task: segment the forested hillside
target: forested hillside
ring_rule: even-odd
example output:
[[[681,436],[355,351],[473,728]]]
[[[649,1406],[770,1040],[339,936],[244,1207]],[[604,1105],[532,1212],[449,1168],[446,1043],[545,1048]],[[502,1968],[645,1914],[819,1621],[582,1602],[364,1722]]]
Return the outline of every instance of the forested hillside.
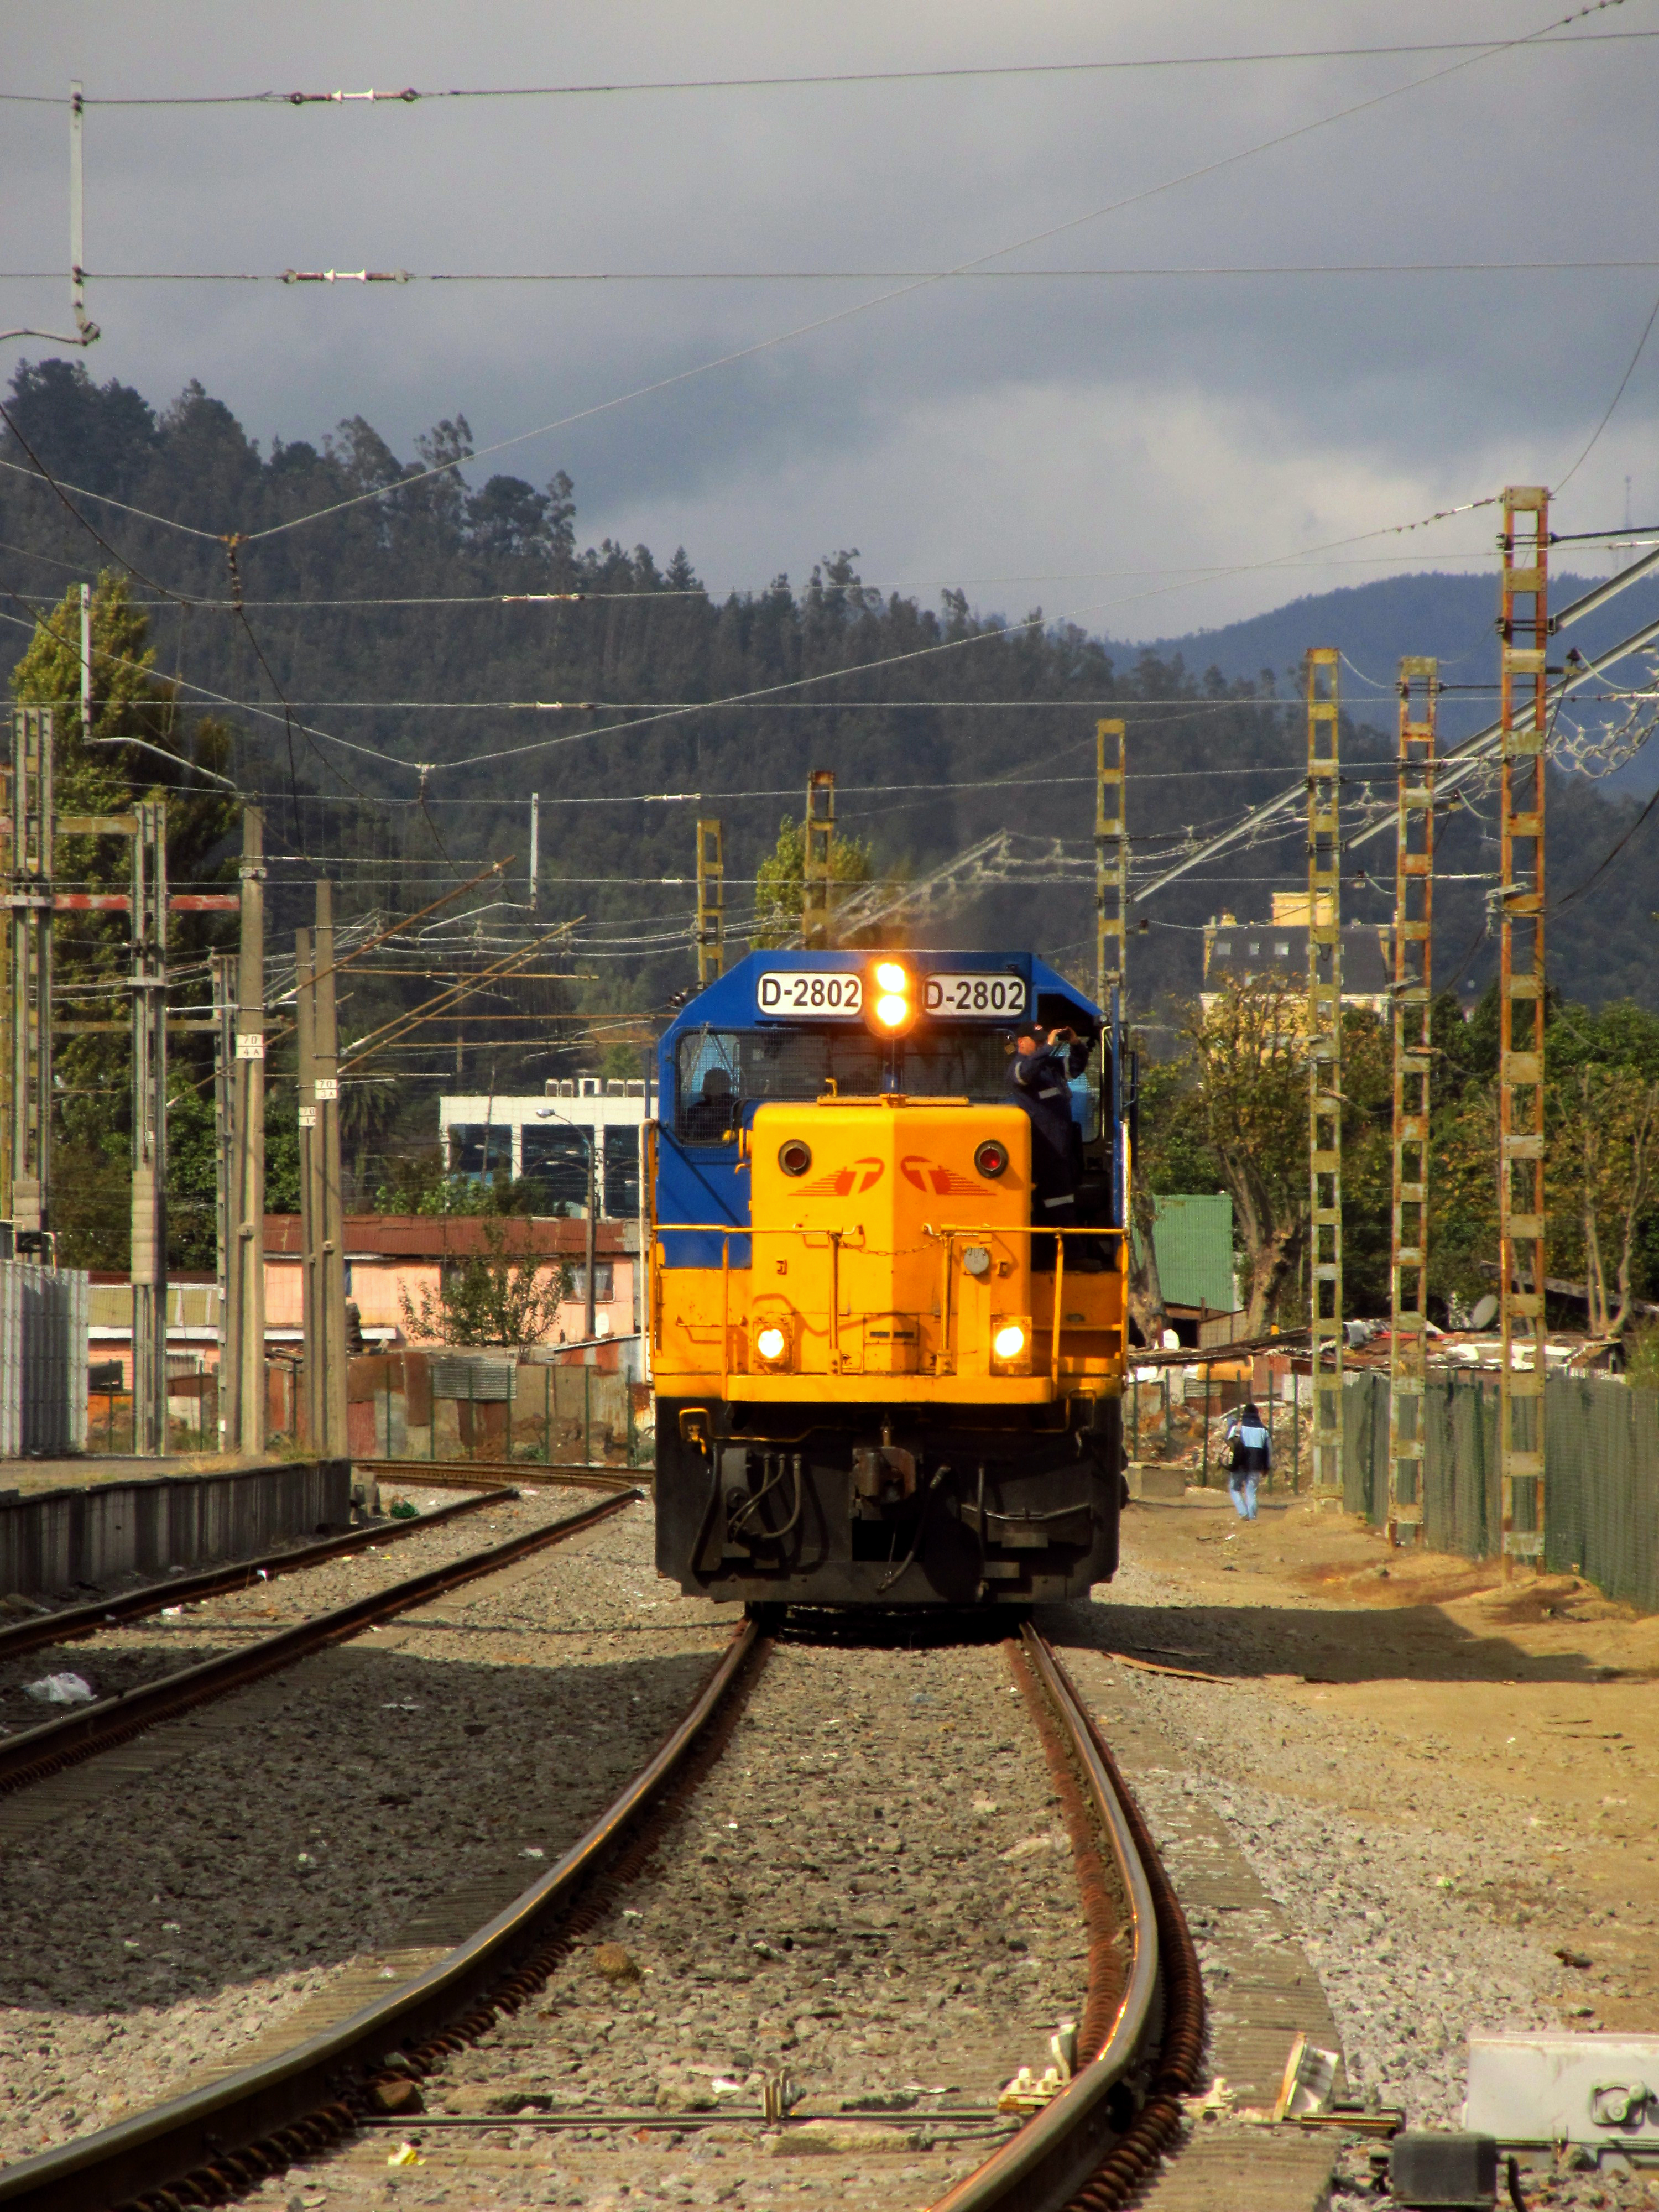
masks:
[[[436,894],[482,858],[527,853],[527,795],[543,794],[543,913],[583,916],[586,1006],[653,1007],[693,977],[688,937],[696,812],[725,819],[729,912],[737,918],[811,766],[838,772],[842,825],[870,841],[877,875],[916,875],[998,830],[1088,865],[1095,717],[1120,710],[1130,720],[1131,823],[1146,854],[1223,825],[1297,773],[1304,748],[1294,665],[1229,678],[1170,655],[1126,654],[1070,627],[981,614],[950,594],[937,609],[863,589],[855,551],[830,550],[812,576],[716,602],[697,581],[695,550],[581,545],[577,489],[559,472],[541,486],[484,467],[422,474],[471,450],[464,417],[440,423],[403,459],[360,417],[319,440],[259,449],[226,408],[194,384],[167,409],[60,361],[21,368],[8,403],[22,438],[52,473],[97,498],[70,496],[101,545],[9,437],[0,451],[0,566],[9,662],[72,580],[128,568],[160,672],[230,722],[232,776],[266,797],[273,847],[317,865],[278,864],[277,884],[335,873],[348,905]],[[1552,921],[1553,977],[1570,997],[1659,1001],[1646,830]],[[1200,870],[1155,902],[1131,954],[1141,1000],[1196,985],[1201,921],[1216,911],[1265,912],[1271,890],[1301,880],[1302,838],[1295,834]],[[1495,860],[1492,805],[1480,797],[1443,826],[1439,978],[1480,986],[1493,966],[1484,896]],[[1032,944],[1079,964],[1092,957],[1087,881],[993,890],[927,925],[929,939]],[[1574,779],[1556,782],[1549,857],[1557,897],[1592,877],[1638,812]],[[1392,861],[1386,838],[1357,855],[1351,913],[1381,919]],[[1351,783],[1391,781],[1392,730],[1346,729]],[[299,902],[277,891],[275,926],[292,927]]]

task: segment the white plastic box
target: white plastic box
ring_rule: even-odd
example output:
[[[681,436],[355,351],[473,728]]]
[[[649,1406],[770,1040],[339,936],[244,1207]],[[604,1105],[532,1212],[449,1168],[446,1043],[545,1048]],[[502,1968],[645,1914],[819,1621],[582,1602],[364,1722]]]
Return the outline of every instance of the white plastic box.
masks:
[[[1540,2033],[1470,2036],[1464,2128],[1513,2146],[1575,2143],[1659,2154],[1659,2036]]]

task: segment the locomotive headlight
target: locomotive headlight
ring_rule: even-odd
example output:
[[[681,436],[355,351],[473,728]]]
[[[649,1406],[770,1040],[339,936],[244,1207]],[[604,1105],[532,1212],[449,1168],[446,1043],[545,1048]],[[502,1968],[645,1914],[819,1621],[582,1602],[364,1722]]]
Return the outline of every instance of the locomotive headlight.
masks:
[[[999,1361],[1010,1362],[1017,1360],[1024,1351],[1027,1340],[1024,1328],[1018,1322],[1008,1322],[997,1330],[993,1340],[994,1354]]]
[[[870,1024],[878,1036],[897,1037],[906,1034],[914,1023],[917,1011],[912,978],[905,966],[896,960],[885,959],[876,962],[869,975],[873,988],[870,1002]]]
[[[756,1339],[756,1349],[760,1358],[769,1364],[775,1364],[782,1359],[787,1349],[788,1341],[787,1334],[783,1328],[775,1325],[769,1325],[760,1328]]]

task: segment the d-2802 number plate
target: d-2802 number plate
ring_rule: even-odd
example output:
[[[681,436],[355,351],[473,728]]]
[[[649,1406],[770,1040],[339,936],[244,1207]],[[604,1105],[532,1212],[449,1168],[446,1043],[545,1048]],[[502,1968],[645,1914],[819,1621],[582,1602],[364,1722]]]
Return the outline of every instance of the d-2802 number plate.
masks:
[[[863,1010],[863,977],[858,971],[763,971],[757,980],[757,1007],[762,1014],[811,1018],[857,1017]]]
[[[1021,976],[981,973],[934,973],[925,977],[924,1006],[927,1014],[1000,1019],[1023,1018],[1027,1008],[1027,987]]]

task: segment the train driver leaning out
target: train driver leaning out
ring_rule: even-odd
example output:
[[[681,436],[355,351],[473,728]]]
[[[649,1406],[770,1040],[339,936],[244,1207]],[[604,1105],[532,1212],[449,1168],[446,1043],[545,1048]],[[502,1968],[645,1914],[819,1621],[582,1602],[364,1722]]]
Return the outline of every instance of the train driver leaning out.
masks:
[[[1032,1146],[1033,1223],[1063,1229],[1077,1224],[1077,1193],[1083,1170],[1082,1139],[1071,1108],[1070,1079],[1083,1073],[1089,1055],[1090,1043],[1068,1027],[1021,1032],[1015,1040],[1008,1078],[1012,1097],[1031,1121]],[[1093,1237],[1068,1240],[1066,1263],[1089,1273],[1101,1271],[1107,1265]],[[1033,1236],[1031,1263],[1034,1269],[1051,1270],[1054,1263],[1054,1238]]]

